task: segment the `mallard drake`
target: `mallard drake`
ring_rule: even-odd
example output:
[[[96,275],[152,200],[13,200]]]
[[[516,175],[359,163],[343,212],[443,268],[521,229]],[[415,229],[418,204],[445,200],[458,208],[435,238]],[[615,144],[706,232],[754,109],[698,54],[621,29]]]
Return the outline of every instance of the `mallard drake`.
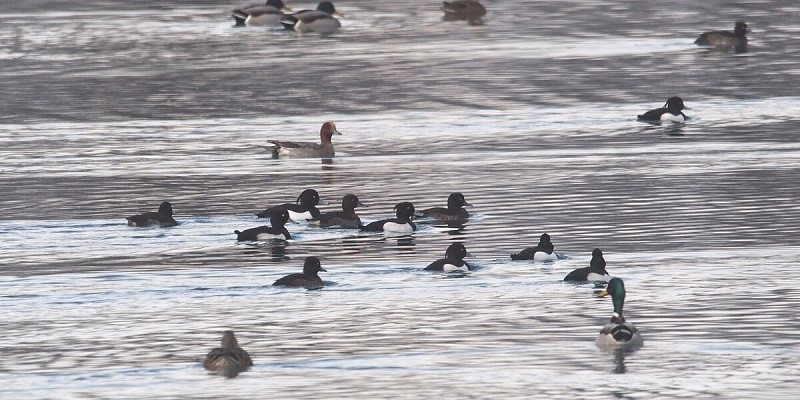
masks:
[[[551,241],[550,237],[547,233],[543,233],[540,237],[539,243],[535,246],[524,249],[517,254],[511,254],[511,260],[523,260],[546,261],[557,261],[558,257],[554,251],[554,246]]]
[[[466,202],[463,193],[455,192],[449,195],[447,203],[447,208],[436,207],[420,210],[419,213],[423,216],[432,218],[438,221],[453,221],[464,220],[469,217],[469,212],[462,207],[466,206],[471,207],[472,205]]]
[[[304,158],[332,158],[335,154],[334,147],[331,139],[334,134],[341,135],[333,121],[328,121],[323,124],[320,130],[320,144],[308,142],[300,142],[284,141],[268,140],[268,145],[266,146],[271,152],[273,158],[285,157]]]
[[[324,285],[323,280],[319,277],[318,272],[327,272],[321,265],[320,260],[316,257],[307,257],[304,262],[303,271],[302,273],[295,273],[283,277],[274,282],[273,286],[306,287],[320,287]]]
[[[284,15],[281,22],[286,30],[294,30],[302,33],[315,32],[325,34],[331,34],[337,32],[341,25],[338,19],[334,18],[334,15],[344,18],[344,15],[336,10],[332,2],[328,1],[320,2],[316,10],[303,10],[296,13]]]
[[[606,262],[604,259],[601,249],[595,248],[592,253],[592,258],[590,262],[590,266],[573,270],[564,279],[564,281],[580,282],[595,281],[601,281],[606,282],[611,279],[606,270]]]
[[[127,223],[129,226],[140,227],[144,227],[158,225],[165,227],[169,227],[177,225],[177,223],[173,217],[173,209],[171,203],[167,201],[161,203],[157,212],[147,212],[137,215],[126,217]]]
[[[612,278],[608,283],[607,288],[601,291],[597,296],[602,297],[610,295],[613,303],[614,311],[610,320],[601,330],[596,342],[597,347],[620,346],[639,347],[643,345],[643,339],[637,328],[633,324],[626,322],[623,316],[623,305],[626,293],[623,281],[619,278]]]
[[[231,14],[235,21],[235,26],[266,26],[270,25],[279,26],[281,19],[284,15],[283,11],[291,11],[291,8],[285,6],[282,0],[267,0],[265,5],[254,4],[233,10]]]
[[[427,266],[424,270],[429,271],[441,271],[445,272],[458,271],[466,272],[472,270],[471,266],[463,260],[468,254],[465,246],[461,243],[452,243],[447,249],[445,253],[445,257],[437,260]]]
[[[237,236],[238,241],[276,240],[288,240],[292,238],[285,226],[289,219],[289,212],[284,208],[278,207],[270,214],[270,222],[271,226],[261,226],[244,230],[244,231],[235,230],[234,232]]]
[[[413,204],[409,202],[402,202],[395,205],[394,209],[396,212],[396,218],[386,219],[372,222],[364,226],[359,227],[361,231],[378,232],[403,233],[411,233],[416,230],[416,225],[410,220],[415,214],[415,208]]]
[[[206,357],[203,364],[206,369],[219,372],[228,376],[234,376],[241,372],[246,370],[253,365],[251,358],[247,352],[239,347],[238,343],[233,331],[229,330],[224,332],[221,343],[221,347],[215,348],[210,351]]]
[[[288,203],[267,208],[263,211],[256,214],[257,218],[265,218],[270,217],[275,210],[282,209],[288,210],[290,219],[296,222],[319,218],[321,213],[316,207],[318,204],[328,204],[320,199],[319,193],[313,189],[305,189],[298,197],[295,204]]]
[[[741,20],[735,23],[733,32],[725,31],[712,31],[703,33],[699,35],[694,44],[707,46],[717,48],[726,49],[732,47],[738,51],[744,50],[749,42],[746,35],[750,31],[747,24]]]
[[[671,97],[666,101],[665,106],[660,108],[651,110],[636,117],[640,120],[648,122],[656,122],[665,121],[682,122],[689,118],[681,111],[689,108],[685,106],[683,100],[679,97]]]
[[[355,212],[355,207],[368,207],[362,203],[356,195],[352,194],[346,194],[342,200],[342,211],[330,212],[322,214],[315,220],[309,220],[313,223],[318,223],[320,227],[326,228],[329,227],[352,228],[359,228],[361,225],[361,220]]]

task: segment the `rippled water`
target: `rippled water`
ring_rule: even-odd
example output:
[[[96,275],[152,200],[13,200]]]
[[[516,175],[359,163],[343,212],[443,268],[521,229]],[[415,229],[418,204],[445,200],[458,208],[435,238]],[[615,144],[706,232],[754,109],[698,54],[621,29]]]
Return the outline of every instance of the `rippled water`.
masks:
[[[327,38],[258,28],[234,29],[227,13],[237,2],[80,2],[63,0],[4,3],[0,16],[0,104],[0,289],[6,355],[0,362],[0,398],[416,397],[474,398],[798,398],[800,291],[791,276],[800,260],[800,205],[797,201],[799,165],[800,7],[795,1],[738,2],[489,2],[485,26],[442,21],[437,2],[335,2],[347,16],[340,32]],[[343,194],[355,193],[370,207],[359,210],[365,222],[388,216],[397,201],[411,201],[419,207],[443,206],[450,191],[463,191],[476,216],[461,227],[425,223],[409,238],[290,224],[294,239],[286,243],[237,244],[233,230],[261,225],[253,215],[267,206],[292,201],[306,187],[315,187],[335,210]],[[563,275],[588,263],[593,247],[603,248],[610,273],[626,280],[626,317],[642,331],[646,345],[635,353],[607,353],[594,347],[594,338],[611,313],[610,300],[595,298],[595,286],[563,284]],[[268,139],[314,140],[323,121],[334,119],[343,135],[334,138],[338,156],[332,160],[271,160],[260,147]],[[256,365],[233,380],[207,374],[200,362],[226,329],[233,329]],[[745,19],[754,31],[747,53],[709,51],[691,45],[699,31],[731,28],[736,19]],[[421,272],[453,241],[463,241],[479,270],[459,278]],[[273,280],[299,269],[305,256],[321,256],[327,287],[312,291],[271,288]],[[655,126],[636,122],[635,115],[660,105],[672,94],[685,98],[691,119],[682,125]],[[138,229],[126,227],[124,216],[155,208],[163,199],[173,202],[179,227]],[[534,243],[546,231],[566,259],[550,264],[511,262],[508,255]],[[286,2],[297,10],[314,5]]]

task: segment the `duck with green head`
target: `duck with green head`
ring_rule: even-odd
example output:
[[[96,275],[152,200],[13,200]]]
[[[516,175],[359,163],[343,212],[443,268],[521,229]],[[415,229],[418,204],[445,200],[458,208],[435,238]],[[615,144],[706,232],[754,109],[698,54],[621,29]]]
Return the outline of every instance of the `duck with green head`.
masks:
[[[643,346],[643,339],[637,328],[633,324],[626,322],[623,316],[623,307],[625,296],[625,290],[623,281],[618,278],[612,278],[608,283],[607,288],[599,293],[599,297],[611,296],[613,302],[614,310],[610,321],[604,325],[596,341],[597,347],[621,347],[637,348]]]

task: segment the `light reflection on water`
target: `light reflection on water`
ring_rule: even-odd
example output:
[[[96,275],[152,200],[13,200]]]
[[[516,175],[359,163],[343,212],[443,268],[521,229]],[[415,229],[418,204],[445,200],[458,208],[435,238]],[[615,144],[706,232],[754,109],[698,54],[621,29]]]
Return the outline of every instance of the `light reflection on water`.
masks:
[[[800,291],[788,276],[800,258],[797,189],[798,162],[797,30],[790,18],[793,2],[773,1],[746,12],[748,22],[757,32],[747,53],[708,52],[690,45],[698,29],[728,29],[747,4],[711,11],[715,4],[595,1],[546,3],[492,2],[487,26],[441,23],[436,3],[340,2],[348,15],[339,34],[325,38],[260,29],[231,29],[225,2],[179,5],[107,2],[112,10],[87,9],[86,4],[60,0],[53,11],[29,15],[37,2],[9,4],[0,18],[0,57],[5,85],[0,130],[0,306],[4,310],[5,356],[0,363],[0,397],[46,398],[55,395],[113,398],[270,397],[545,397],[698,398],[787,397],[797,392]],[[306,187],[314,187],[337,210],[342,194],[355,193],[370,207],[358,210],[365,222],[389,216],[394,203],[411,200],[419,207],[443,206],[450,191],[463,191],[475,214],[465,225],[449,227],[423,222],[413,236],[396,237],[290,224],[293,241],[237,244],[232,231],[264,224],[252,214],[272,204],[291,202]],[[610,301],[594,297],[599,287],[560,282],[570,270],[587,265],[594,246],[603,248],[611,274],[626,279],[626,316],[642,330],[646,346],[631,354],[596,350],[593,339],[611,312]],[[315,140],[321,122],[331,119],[340,127],[335,160],[270,160],[259,146],[267,139]],[[232,381],[209,375],[200,362],[225,329],[233,329],[256,365]],[[480,269],[459,278],[422,272],[453,241],[463,241]],[[313,291],[272,288],[272,281],[297,271],[308,254],[322,257],[327,287]],[[685,98],[692,119],[683,125],[655,126],[635,122],[634,117],[676,93]],[[181,225],[168,229],[135,229],[125,226],[124,216],[156,208],[161,200],[171,200]],[[547,231],[565,259],[548,265],[509,261],[508,255],[536,242]]]

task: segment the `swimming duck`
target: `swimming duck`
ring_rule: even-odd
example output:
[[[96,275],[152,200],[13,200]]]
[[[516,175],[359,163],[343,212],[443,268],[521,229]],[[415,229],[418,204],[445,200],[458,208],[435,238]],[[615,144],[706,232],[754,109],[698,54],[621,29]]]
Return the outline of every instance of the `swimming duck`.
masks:
[[[694,44],[724,49],[730,48],[732,47],[737,50],[743,50],[746,48],[748,41],[746,35],[749,31],[748,26],[744,21],[737,21],[735,25],[733,32],[725,31],[714,31],[702,33],[696,40]]]
[[[332,158],[335,154],[334,148],[331,139],[334,134],[341,135],[333,121],[328,121],[323,124],[320,131],[320,144],[308,142],[297,142],[268,140],[267,148],[271,151],[273,158],[285,157],[306,158]]]
[[[173,211],[171,203],[165,201],[161,203],[157,212],[147,212],[137,215],[126,217],[127,223],[129,226],[140,227],[159,225],[163,227],[177,226],[177,222],[173,218]]]
[[[465,247],[462,243],[452,243],[447,249],[444,258],[436,260],[425,268],[426,271],[441,271],[445,272],[456,271],[461,271],[466,272],[472,270],[471,266],[462,259],[468,255],[467,251]]]
[[[648,111],[645,113],[636,117],[640,120],[650,122],[668,121],[679,122],[685,121],[688,117],[681,111],[685,109],[690,109],[684,105],[683,100],[679,97],[670,97],[667,101],[664,107]]]
[[[319,218],[321,212],[315,207],[319,204],[327,204],[321,200],[317,191],[313,189],[305,189],[299,196],[295,203],[293,204],[288,203],[277,206],[270,207],[263,211],[256,214],[258,218],[265,218],[271,216],[272,212],[278,209],[286,209],[289,213],[289,218],[296,222]]]
[[[317,223],[323,228],[336,226],[343,228],[359,228],[361,225],[361,221],[354,211],[356,207],[368,207],[360,201],[356,195],[352,194],[346,194],[342,200],[342,211],[330,212],[322,214],[315,220],[309,221]]]
[[[321,267],[320,260],[316,257],[307,257],[305,260],[302,273],[296,273],[285,276],[277,280],[272,286],[304,287],[320,287],[324,285],[323,280],[318,276],[318,272],[328,272]]]
[[[606,265],[602,252],[599,248],[595,248],[592,253],[592,258],[590,262],[590,266],[573,270],[564,279],[564,281],[582,282],[593,281],[609,281],[610,277],[605,269]]]
[[[623,305],[626,294],[623,281],[618,278],[612,278],[608,283],[607,288],[599,293],[598,297],[603,297],[609,295],[612,297],[614,311],[609,322],[603,326],[596,340],[596,345],[602,348],[612,346],[639,347],[643,345],[643,339],[637,328],[633,324],[626,322],[623,316]]]
[[[360,231],[381,232],[404,233],[410,233],[416,230],[416,225],[410,220],[415,213],[415,208],[413,204],[409,202],[402,202],[397,204],[394,208],[396,211],[396,218],[375,221],[365,226],[360,227]]]
[[[271,227],[266,225],[248,229],[241,231],[235,230],[238,241],[276,240],[284,239],[287,240],[291,239],[291,235],[284,225],[289,221],[289,211],[281,207],[275,209],[270,216]]]
[[[430,217],[438,221],[445,221],[464,220],[469,217],[469,212],[462,207],[473,206],[466,202],[462,193],[454,192],[449,195],[447,203],[447,208],[437,207],[430,208],[418,211],[420,214],[426,217]]]
[[[480,23],[482,18],[486,13],[485,7],[477,0],[457,0],[450,2],[444,0],[442,10],[444,13],[444,20],[466,20],[472,23]]]
[[[252,366],[253,363],[248,353],[239,346],[233,331],[228,330],[224,332],[221,343],[221,347],[212,349],[208,354],[203,364],[206,369],[216,371],[229,376],[234,376]]]
[[[546,261],[557,261],[558,257],[554,251],[554,246],[551,241],[550,237],[547,233],[543,233],[540,237],[539,243],[533,247],[526,248],[517,254],[511,254],[511,260],[523,260]]]
[[[313,32],[317,32],[323,34],[330,34],[334,33],[340,28],[341,24],[338,19],[334,18],[334,15],[344,18],[344,15],[337,11],[334,7],[333,3],[329,1],[321,1],[316,10],[303,10],[296,13],[284,15],[281,22],[286,30],[294,30],[302,33]]]
[[[291,11],[290,7],[285,6],[282,0],[267,0],[265,5],[254,4],[242,8],[236,9],[231,12],[231,16],[235,19],[235,26],[264,26],[271,25],[278,26],[284,14],[281,10]]]

